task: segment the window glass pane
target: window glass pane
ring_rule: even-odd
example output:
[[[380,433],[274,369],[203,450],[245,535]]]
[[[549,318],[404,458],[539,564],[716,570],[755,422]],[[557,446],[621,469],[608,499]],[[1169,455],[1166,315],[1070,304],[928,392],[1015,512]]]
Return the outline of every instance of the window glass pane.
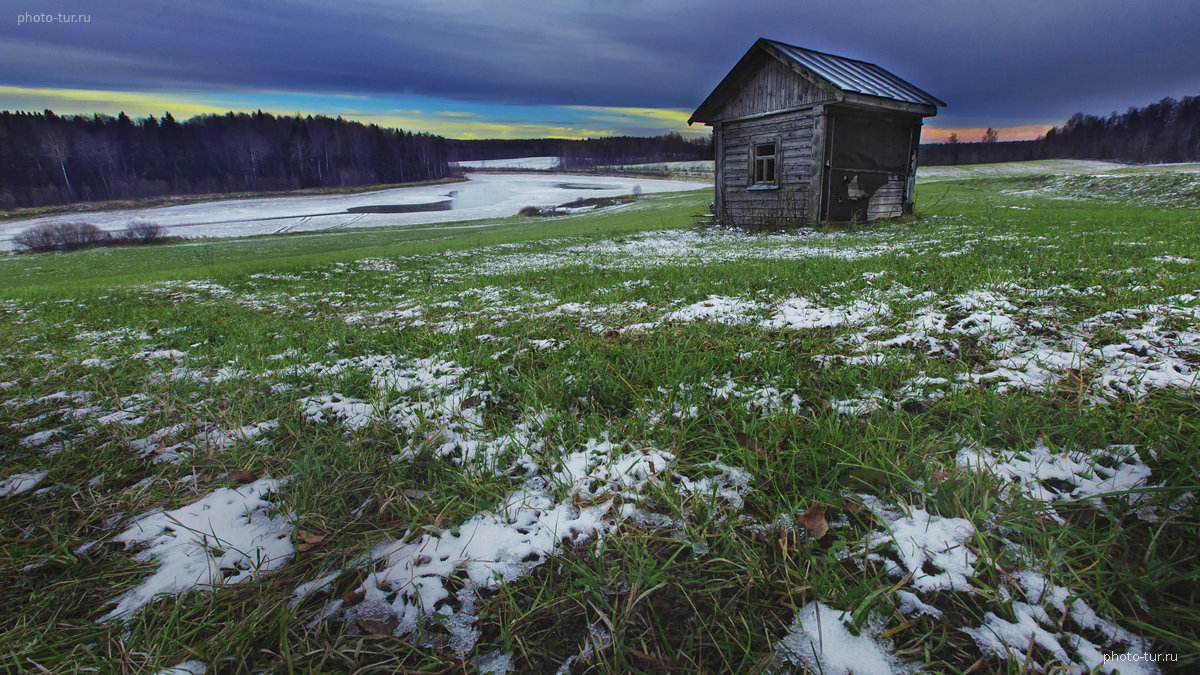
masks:
[[[752,145],[752,154],[750,163],[752,184],[776,184],[776,153],[779,145],[775,142],[770,143],[756,143]]]
[[[757,184],[773,184],[776,180],[776,159],[777,143],[772,143],[754,144],[753,171],[753,182]]]

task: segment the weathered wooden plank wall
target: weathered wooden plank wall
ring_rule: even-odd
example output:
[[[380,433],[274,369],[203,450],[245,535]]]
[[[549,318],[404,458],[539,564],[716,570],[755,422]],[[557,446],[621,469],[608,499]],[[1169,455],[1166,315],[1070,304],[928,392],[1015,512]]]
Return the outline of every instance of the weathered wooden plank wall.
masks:
[[[764,57],[760,67],[731,95],[714,116],[715,119],[726,120],[752,115],[784,110],[829,99],[829,94],[803,78],[787,65],[773,58]]]
[[[874,192],[868,201],[867,212],[867,221],[873,220],[903,216],[906,188],[904,175],[897,174],[888,176],[888,181]]]
[[[726,218],[739,225],[756,225],[772,219],[794,224],[809,220],[813,214],[813,139],[817,115],[811,109],[721,124],[721,152],[718,156],[720,166],[719,200]],[[752,189],[754,181],[752,161],[754,144],[776,142],[777,190]]]

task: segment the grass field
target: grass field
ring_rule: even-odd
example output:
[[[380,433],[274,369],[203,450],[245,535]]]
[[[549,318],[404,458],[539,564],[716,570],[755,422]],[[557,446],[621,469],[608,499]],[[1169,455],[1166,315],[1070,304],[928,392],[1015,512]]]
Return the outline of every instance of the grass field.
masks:
[[[655,197],[599,213],[559,218],[220,241],[0,258],[0,567],[0,670],[145,673],[177,665],[212,672],[1003,672],[1193,672],[1200,662],[1200,509],[1194,495],[1200,488],[1200,231],[1193,174],[1151,171],[1111,177],[1013,175],[943,180],[919,187],[919,218],[766,236],[692,226],[712,192]]]

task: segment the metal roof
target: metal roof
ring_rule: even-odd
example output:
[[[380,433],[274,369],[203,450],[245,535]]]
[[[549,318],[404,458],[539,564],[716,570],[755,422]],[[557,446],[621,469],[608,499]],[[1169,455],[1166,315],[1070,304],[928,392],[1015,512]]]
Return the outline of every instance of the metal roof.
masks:
[[[874,64],[802,48],[771,40],[761,39],[784,55],[841,90],[921,105],[945,106],[945,103],[893,74]]]

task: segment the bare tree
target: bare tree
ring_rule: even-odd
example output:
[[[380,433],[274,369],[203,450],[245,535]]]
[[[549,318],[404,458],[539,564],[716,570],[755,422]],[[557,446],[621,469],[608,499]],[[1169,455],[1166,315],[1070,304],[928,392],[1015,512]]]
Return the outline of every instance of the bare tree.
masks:
[[[70,149],[68,140],[63,132],[48,126],[42,129],[41,138],[42,150],[45,155],[58,163],[62,174],[69,198],[73,200],[73,193],[66,167]]]

